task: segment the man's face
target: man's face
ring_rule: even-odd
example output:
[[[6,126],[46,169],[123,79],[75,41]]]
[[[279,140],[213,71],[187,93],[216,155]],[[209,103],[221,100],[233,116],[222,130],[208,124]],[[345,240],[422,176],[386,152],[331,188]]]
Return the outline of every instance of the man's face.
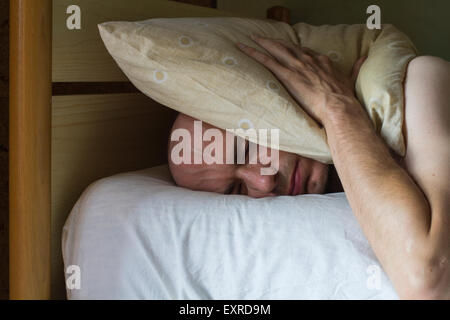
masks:
[[[257,198],[284,195],[295,195],[309,193],[324,193],[328,176],[328,165],[291,153],[279,151],[279,170],[273,175],[261,175],[261,168],[270,166],[270,164],[264,165],[260,163],[259,158],[256,164],[250,164],[247,155],[245,164],[226,164],[225,158],[227,154],[236,152],[236,143],[230,144],[223,138],[223,164],[207,164],[203,162],[199,164],[174,163],[171,156],[172,150],[177,143],[169,140],[169,167],[176,184],[193,190],[215,192],[225,194],[241,194]],[[180,113],[174,123],[171,133],[175,130],[181,128],[188,130],[190,134],[194,137],[194,123],[195,119]],[[217,128],[203,122],[203,129]],[[193,138],[191,141],[192,159],[195,153]],[[203,149],[211,142],[203,141]],[[222,131],[225,137],[225,130],[217,129]],[[272,149],[268,148],[269,156]]]

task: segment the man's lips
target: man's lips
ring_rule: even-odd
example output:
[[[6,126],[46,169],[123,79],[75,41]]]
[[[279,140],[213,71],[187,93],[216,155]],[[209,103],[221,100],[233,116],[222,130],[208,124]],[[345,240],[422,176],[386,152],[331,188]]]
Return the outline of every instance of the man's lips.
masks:
[[[291,177],[290,184],[289,195],[293,196],[301,194],[303,192],[302,188],[301,171],[299,165],[299,159],[296,163],[296,164]]]

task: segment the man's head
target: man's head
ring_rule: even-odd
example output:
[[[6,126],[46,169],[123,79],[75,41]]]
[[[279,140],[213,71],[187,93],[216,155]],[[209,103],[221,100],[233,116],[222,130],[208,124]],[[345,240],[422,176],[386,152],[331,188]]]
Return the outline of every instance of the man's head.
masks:
[[[314,160],[291,153],[279,151],[278,170],[274,175],[262,175],[260,169],[271,165],[262,165],[258,155],[256,164],[249,163],[247,154],[245,164],[227,164],[225,160],[227,155],[235,155],[237,143],[229,143],[228,139],[223,139],[223,155],[224,161],[220,164],[208,164],[203,161],[199,164],[192,163],[188,164],[184,163],[176,164],[172,158],[178,141],[172,141],[169,136],[168,160],[170,171],[177,185],[194,190],[215,192],[225,194],[242,194],[257,198],[282,195],[295,195],[307,193],[323,193],[326,186],[329,166]],[[174,123],[170,135],[177,129],[185,129],[194,137],[194,123],[196,119],[180,113]],[[214,128],[226,135],[225,130],[220,129],[203,122],[203,130]],[[191,149],[193,159],[196,151],[194,144],[194,139],[191,139]],[[202,149],[212,142],[202,140]],[[272,153],[271,148],[267,148],[268,153]],[[249,142],[246,141],[247,151]]]

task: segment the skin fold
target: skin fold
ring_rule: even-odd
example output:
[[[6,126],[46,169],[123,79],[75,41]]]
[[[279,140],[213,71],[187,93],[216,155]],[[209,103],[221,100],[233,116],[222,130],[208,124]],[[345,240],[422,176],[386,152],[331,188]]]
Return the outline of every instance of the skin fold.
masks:
[[[250,165],[204,165],[176,165],[170,161],[170,151],[175,143],[169,142],[169,166],[176,184],[193,189],[224,193],[243,194],[254,197],[289,195],[294,169],[299,166],[302,193],[317,193],[345,191],[351,207],[380,263],[392,282],[400,298],[409,299],[450,299],[450,186],[448,182],[450,175],[450,64],[442,59],[424,56],[413,59],[408,66],[405,82],[405,134],[407,149],[405,157],[395,156],[373,129],[371,121],[355,95],[354,86],[359,70],[364,61],[364,56],[357,61],[350,75],[343,75],[336,70],[327,56],[318,54],[312,50],[275,39],[270,39],[254,35],[251,39],[268,51],[270,56],[240,43],[236,44],[242,51],[269,69],[279,80],[302,108],[326,130],[334,166],[328,166],[314,160],[281,151],[279,172],[272,176],[261,176],[259,172],[260,164]],[[173,130],[180,127],[191,130],[194,119],[181,114],[174,123]],[[225,145],[226,152],[233,152]]]

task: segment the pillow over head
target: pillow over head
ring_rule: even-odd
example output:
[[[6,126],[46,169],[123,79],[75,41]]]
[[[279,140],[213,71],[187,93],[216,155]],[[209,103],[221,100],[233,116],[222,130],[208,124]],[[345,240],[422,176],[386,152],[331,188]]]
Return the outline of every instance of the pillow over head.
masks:
[[[400,155],[404,155],[405,149],[402,132],[403,118],[403,81],[407,63],[417,54],[414,46],[406,36],[390,25],[384,25],[382,30],[369,30],[363,25],[311,26],[300,22],[292,26],[277,21],[227,17],[209,17],[205,18],[160,18],[134,22],[106,22],[99,25],[100,34],[109,52],[133,84],[146,95],[166,106],[223,129],[243,128],[266,129],[279,129],[280,149],[330,164],[331,158],[324,129],[308,116],[271,72],[265,67],[239,50],[234,43],[241,42],[268,54],[268,52],[253,42],[249,37],[252,33],[271,38],[281,39],[306,46],[320,53],[328,55],[336,67],[348,75],[354,63],[361,56],[369,56],[360,71],[356,86],[357,95],[367,110],[375,127],[390,147]]]

